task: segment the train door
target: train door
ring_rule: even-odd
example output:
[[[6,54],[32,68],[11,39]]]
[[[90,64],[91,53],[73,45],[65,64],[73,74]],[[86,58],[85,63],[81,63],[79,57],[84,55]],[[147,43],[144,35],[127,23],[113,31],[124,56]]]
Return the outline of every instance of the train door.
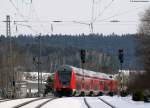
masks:
[[[105,80],[104,83],[104,92],[106,95],[109,91],[109,84],[107,80]]]
[[[99,82],[100,87],[99,85],[99,90],[100,92],[104,92],[104,82],[105,81],[101,80]]]
[[[78,76],[79,77],[75,77],[77,78],[76,81],[76,94],[79,95],[81,91],[82,82],[82,78]]]
[[[94,95],[97,95],[99,91],[99,80],[97,79],[95,79],[93,85]]]
[[[87,78],[85,80],[85,94],[87,95],[89,93],[90,89],[90,80],[91,79]]]

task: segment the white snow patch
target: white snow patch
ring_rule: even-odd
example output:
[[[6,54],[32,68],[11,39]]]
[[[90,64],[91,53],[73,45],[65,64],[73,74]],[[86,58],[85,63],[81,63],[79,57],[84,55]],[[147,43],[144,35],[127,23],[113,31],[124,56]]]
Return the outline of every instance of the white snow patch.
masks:
[[[86,99],[89,104],[92,108],[101,108],[99,107],[104,108],[110,108],[110,106],[109,106],[96,97],[86,97]]]
[[[43,100],[39,100],[26,105],[20,108],[35,108],[40,104],[41,104],[46,101],[50,99],[41,99]]]
[[[43,106],[42,108],[87,108],[84,103],[83,98],[79,97],[73,97],[71,98],[60,98],[52,101]]]
[[[141,101],[140,102],[136,102],[132,100],[131,101],[131,97],[122,97],[116,96],[112,97],[108,96],[101,96],[100,98],[104,99],[105,100],[114,106],[116,106],[118,108],[150,108],[150,103],[145,103]]]
[[[0,108],[11,108],[19,104],[32,100],[37,99],[35,98],[26,98],[22,99],[18,99],[4,102],[0,103]]]
[[[27,81],[25,82],[30,83],[38,84],[38,82],[38,81],[25,80],[23,81]],[[42,84],[43,82],[45,84],[47,82],[42,81]],[[39,82],[40,84],[41,82],[41,81]]]

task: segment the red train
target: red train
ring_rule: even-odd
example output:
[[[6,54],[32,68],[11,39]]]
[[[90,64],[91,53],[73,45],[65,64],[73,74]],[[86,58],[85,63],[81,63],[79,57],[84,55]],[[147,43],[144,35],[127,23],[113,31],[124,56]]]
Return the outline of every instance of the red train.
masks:
[[[110,93],[108,94],[112,95],[117,92],[117,81],[113,79],[113,78],[108,75],[103,73],[95,72],[87,70],[82,70],[82,69],[67,65],[66,65],[58,68],[54,73],[54,95],[57,96],[73,96],[77,95],[79,96],[90,95],[88,96],[97,95],[101,95],[105,93]]]

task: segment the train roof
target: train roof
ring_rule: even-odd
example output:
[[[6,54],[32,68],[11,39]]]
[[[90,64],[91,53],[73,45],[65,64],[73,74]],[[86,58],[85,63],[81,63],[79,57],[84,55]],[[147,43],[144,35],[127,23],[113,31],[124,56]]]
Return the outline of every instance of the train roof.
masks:
[[[82,75],[83,75],[83,71],[84,73],[85,77],[86,76],[99,78],[106,79],[114,79],[109,77],[111,76],[104,73],[98,72],[96,72],[84,69],[83,70],[80,68],[75,67],[68,65],[64,65],[59,68],[57,69],[60,70],[65,70],[63,69],[70,71],[71,68],[73,68],[75,73]]]
[[[77,73],[81,75],[83,75],[83,71],[85,76],[86,76],[100,78],[107,79],[111,79],[107,74],[99,72],[96,72],[84,69],[82,70],[81,68],[71,67],[74,69],[75,73]]]

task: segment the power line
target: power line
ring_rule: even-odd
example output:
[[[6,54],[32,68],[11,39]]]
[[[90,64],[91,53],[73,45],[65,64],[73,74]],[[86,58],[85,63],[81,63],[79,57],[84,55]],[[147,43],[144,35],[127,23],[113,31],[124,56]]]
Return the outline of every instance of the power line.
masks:
[[[40,19],[37,12],[36,12],[33,1],[31,4],[32,9],[35,14],[37,21],[40,21]],[[42,29],[45,31],[45,29],[43,28],[45,28],[43,24],[40,24]]]
[[[39,32],[34,29],[33,28],[31,25],[20,24],[16,23],[16,25],[18,25],[23,26],[28,28],[32,31],[38,34]]]
[[[100,21],[104,21],[108,19],[110,19],[114,17],[123,15],[133,12],[133,10],[142,8],[146,5],[140,7],[134,8],[132,11],[131,9],[117,14],[111,16],[104,19],[98,20]]]
[[[25,17],[20,11],[18,7],[16,7],[16,5],[12,2],[14,1],[10,0],[9,1],[12,5],[19,15],[20,16],[23,18],[25,18]]]
[[[111,6],[114,1],[115,0],[112,0],[102,11],[102,12],[98,14],[98,16],[94,19],[94,23],[96,21],[98,17],[99,17]]]
[[[143,2],[149,2],[149,0],[130,0],[130,2],[140,2],[138,3]]]

